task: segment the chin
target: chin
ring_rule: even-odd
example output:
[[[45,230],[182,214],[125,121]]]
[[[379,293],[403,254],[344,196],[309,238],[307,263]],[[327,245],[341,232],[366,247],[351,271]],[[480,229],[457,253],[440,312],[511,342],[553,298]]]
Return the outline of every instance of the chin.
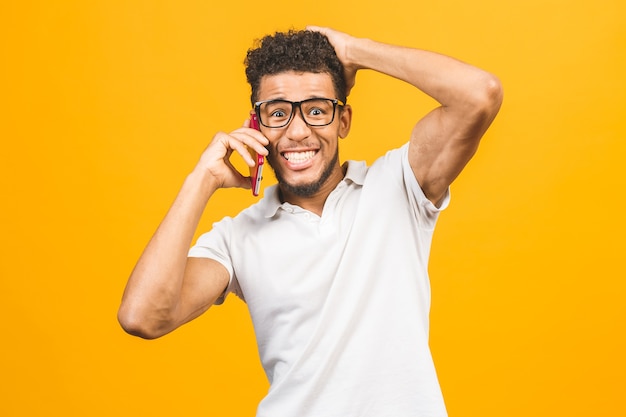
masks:
[[[318,193],[322,187],[324,183],[320,181],[315,182],[306,184],[291,184],[284,182],[279,181],[280,186],[282,190],[291,194],[296,195],[300,197],[311,197]]]
[[[279,168],[278,171],[268,157],[268,161],[274,172],[280,186],[283,191],[301,197],[311,197],[318,193],[331,176],[335,167],[338,163],[338,151],[329,163],[327,164],[317,178],[312,181],[295,183],[288,181]]]

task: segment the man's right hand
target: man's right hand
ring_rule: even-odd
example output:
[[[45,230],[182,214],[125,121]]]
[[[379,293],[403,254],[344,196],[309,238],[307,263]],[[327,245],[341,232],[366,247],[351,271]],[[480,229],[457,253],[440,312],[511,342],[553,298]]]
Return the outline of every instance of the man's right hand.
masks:
[[[243,126],[229,133],[219,132],[214,136],[211,142],[202,154],[198,163],[193,171],[202,175],[208,174],[210,179],[216,188],[227,188],[236,187],[250,189],[251,187],[250,177],[242,174],[232,165],[230,158],[234,152],[239,154],[248,166],[253,167],[256,163],[247,147],[252,149],[261,155],[266,156],[268,152],[265,146],[269,144],[268,139],[259,131],[249,127],[249,120],[246,120]]]

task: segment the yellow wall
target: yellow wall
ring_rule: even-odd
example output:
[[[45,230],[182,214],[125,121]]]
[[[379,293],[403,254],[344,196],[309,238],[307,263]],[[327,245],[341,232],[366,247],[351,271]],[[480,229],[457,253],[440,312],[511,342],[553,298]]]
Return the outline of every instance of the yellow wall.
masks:
[[[500,76],[505,88],[505,104],[480,150],[453,188],[453,205],[441,217],[432,253],[433,306],[431,343],[451,416],[614,416],[626,414],[626,370],[624,234],[624,171],[626,156],[626,11],[623,0],[576,1],[572,0],[401,2],[319,0],[315,2],[117,1],[30,1],[1,2],[0,9],[0,83],[1,296],[0,415],[127,416],[251,416],[266,387],[244,304],[234,299],[163,339],[149,342],[126,336],[115,321],[116,310],[127,277],[141,251],[206,144],[217,130],[231,130],[244,122],[249,106],[242,60],[253,39],[271,31],[315,23],[388,42],[433,49],[481,66]],[[355,114],[352,134],[342,142],[342,158],[372,159],[407,139],[413,122],[435,104],[408,86],[373,73],[361,73],[351,99]],[[254,201],[247,191],[227,190],[211,201],[201,229]]]

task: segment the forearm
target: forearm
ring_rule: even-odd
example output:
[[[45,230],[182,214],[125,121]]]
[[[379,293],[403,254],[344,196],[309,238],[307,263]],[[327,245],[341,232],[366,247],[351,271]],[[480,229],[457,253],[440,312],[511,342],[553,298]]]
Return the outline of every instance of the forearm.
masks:
[[[483,104],[496,87],[498,83],[494,76],[482,70],[450,57],[429,51],[386,44],[363,38],[357,38],[346,45],[346,55],[347,65],[359,69],[369,69],[377,71],[409,83],[436,100],[443,106],[452,110],[467,111],[467,107],[475,107],[477,103]]]
[[[188,251],[205,206],[216,188],[205,178],[205,174],[194,171],[186,179],[174,202],[140,257],[128,281],[122,300],[118,315],[121,324],[129,333],[143,335],[150,334],[170,325],[169,323],[176,320],[177,309],[180,302]]]

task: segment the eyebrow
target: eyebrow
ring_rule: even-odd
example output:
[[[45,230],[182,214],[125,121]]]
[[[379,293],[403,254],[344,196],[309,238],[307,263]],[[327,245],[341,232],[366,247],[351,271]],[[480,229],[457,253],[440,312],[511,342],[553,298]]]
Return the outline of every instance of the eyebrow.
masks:
[[[301,102],[306,100],[315,99],[327,99],[334,100],[334,98],[327,96],[323,96],[316,95],[305,98],[301,100],[291,100],[283,97],[271,98],[263,100],[256,100],[260,102],[262,101],[266,102],[269,101],[277,101],[279,100],[293,102]]]

